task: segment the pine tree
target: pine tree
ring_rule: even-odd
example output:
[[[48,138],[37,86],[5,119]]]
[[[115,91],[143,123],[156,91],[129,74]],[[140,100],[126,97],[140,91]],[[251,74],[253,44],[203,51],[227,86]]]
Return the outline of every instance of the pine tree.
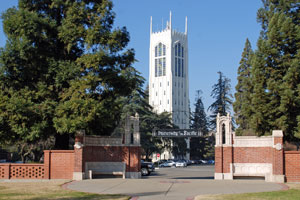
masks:
[[[235,101],[233,104],[233,106],[235,114],[235,118],[236,122],[239,126],[236,131],[238,134],[243,131],[241,130],[249,129],[250,125],[249,120],[252,114],[251,107],[250,108],[251,102],[251,96],[253,92],[253,88],[251,80],[251,69],[252,71],[251,62],[251,57],[253,56],[253,52],[251,48],[251,45],[247,37],[244,49],[238,70],[238,83],[236,86]]]
[[[126,116],[134,116],[136,112],[139,114],[140,124],[141,144],[142,150],[142,154],[146,156],[146,160],[149,160],[153,153],[160,153],[164,147],[162,145],[166,145],[170,148],[171,139],[162,140],[161,138],[152,136],[152,132],[155,128],[162,129],[167,129],[174,128],[174,125],[172,123],[170,114],[165,112],[158,114],[152,111],[154,110],[149,103],[149,90],[147,85],[145,92],[143,86],[145,79],[137,74],[137,86],[135,90],[129,95],[120,99],[121,100],[120,104],[122,105],[122,116],[120,122],[124,122]],[[115,130],[114,134],[120,136],[120,133],[124,132],[123,128],[124,124],[119,124],[119,127]]]
[[[270,134],[272,130],[277,129],[283,130],[285,135],[285,139],[294,141],[295,137],[300,137],[300,130],[298,127],[300,123],[300,114],[299,110],[300,106],[300,95],[299,91],[300,83],[299,63],[300,37],[300,25],[299,2],[296,0],[285,1],[265,0],[263,8],[259,9],[258,14],[258,20],[262,26],[261,35],[257,43],[258,49],[255,53],[253,64],[253,86],[254,90],[252,106],[254,113],[251,118],[251,127],[260,135]]]
[[[197,96],[195,102],[196,100],[195,107],[195,111],[193,112],[192,119],[191,118],[192,123],[191,128],[194,129],[200,130],[203,134],[203,135],[207,135],[208,131],[208,123],[207,118],[204,107],[201,94],[202,94],[202,91],[200,90],[197,91]]]
[[[193,112],[192,119],[191,118],[192,123],[191,128],[194,129],[198,130],[202,132],[204,136],[207,136],[208,132],[208,123],[207,118],[201,96],[202,92],[203,91],[199,90],[198,89],[197,94],[195,106],[195,111]],[[212,145],[207,139],[207,137],[194,137],[196,138],[191,138],[190,143],[190,153],[191,159],[202,159],[205,157],[209,150]]]
[[[7,37],[6,46],[0,50],[0,142],[13,144],[20,143],[29,145],[48,138],[52,136],[56,138],[55,147],[61,149],[68,149],[68,140],[77,130],[84,129],[87,134],[96,134],[109,135],[116,126],[121,116],[119,98],[129,95],[136,86],[136,75],[132,67],[134,60],[134,50],[125,48],[129,41],[129,35],[125,27],[113,29],[115,15],[112,11],[112,2],[108,0],[101,1],[91,0],[52,1],[46,0],[19,0],[18,8],[11,8],[2,14],[3,24],[3,29]]]
[[[217,83],[213,85],[211,95],[215,100],[209,107],[208,110],[211,111],[210,119],[209,124],[212,129],[215,129],[216,125],[216,119],[218,112],[222,116],[228,114],[226,113],[230,111],[230,108],[232,104],[232,100],[230,80],[224,76],[222,72],[218,72],[219,76],[218,82]]]

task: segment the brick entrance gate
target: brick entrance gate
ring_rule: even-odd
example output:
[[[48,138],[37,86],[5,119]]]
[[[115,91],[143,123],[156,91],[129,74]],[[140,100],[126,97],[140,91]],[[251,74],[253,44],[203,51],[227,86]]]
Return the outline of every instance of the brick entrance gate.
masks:
[[[120,137],[112,137],[90,136],[78,135],[75,140],[74,150],[44,150],[44,163],[40,164],[15,164],[11,163],[5,164],[0,164],[0,179],[66,179],[81,180],[87,178],[91,178],[89,171],[92,171],[105,174],[119,172],[120,167],[124,167],[122,172],[124,178],[141,178],[140,167],[140,156],[141,152],[139,126],[139,117],[137,114],[136,116],[127,118],[125,124],[125,133]]]
[[[215,151],[215,179],[232,179],[235,177],[247,177],[249,176],[264,177],[267,182],[300,182],[300,151],[284,151],[283,146],[283,132],[279,130],[275,130],[272,132],[272,136],[264,136],[260,137],[252,136],[235,136],[235,132],[232,131],[231,122],[231,118],[229,115],[225,116],[217,115],[217,127]]]

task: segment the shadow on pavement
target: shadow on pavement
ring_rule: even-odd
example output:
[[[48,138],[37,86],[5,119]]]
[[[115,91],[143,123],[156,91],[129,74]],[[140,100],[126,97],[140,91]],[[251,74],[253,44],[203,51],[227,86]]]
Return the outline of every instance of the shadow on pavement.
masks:
[[[151,196],[165,194],[165,191],[161,192],[162,191],[158,192],[147,192],[139,193],[129,194],[127,195],[134,196],[139,196],[137,197],[142,196]]]
[[[200,181],[200,179],[204,180],[202,179],[214,179],[214,177],[213,176],[209,176],[207,177],[174,177],[171,179],[194,179],[192,180],[199,179]]]

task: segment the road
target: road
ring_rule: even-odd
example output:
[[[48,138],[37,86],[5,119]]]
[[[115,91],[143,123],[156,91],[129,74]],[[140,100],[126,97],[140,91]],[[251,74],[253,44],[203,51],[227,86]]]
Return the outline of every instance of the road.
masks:
[[[142,179],[131,179],[111,178],[75,181],[67,185],[68,189],[86,192],[105,194],[125,194],[133,197],[132,200],[151,200],[193,200],[197,195],[214,194],[223,194],[242,193],[257,192],[281,190],[283,188],[282,184],[272,183],[268,183],[263,180],[213,180],[214,170],[214,166],[190,166],[186,168],[165,168],[157,169],[156,172],[147,177],[143,177]]]
[[[214,179],[214,165],[193,165],[195,166],[190,166],[182,168],[178,168],[172,167],[155,169],[157,170],[149,176],[145,176],[141,178],[146,179],[158,179],[156,178],[163,179]]]

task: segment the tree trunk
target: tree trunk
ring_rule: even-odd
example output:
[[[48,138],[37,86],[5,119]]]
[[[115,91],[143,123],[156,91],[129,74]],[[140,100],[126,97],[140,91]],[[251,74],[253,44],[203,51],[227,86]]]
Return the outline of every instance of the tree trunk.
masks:
[[[69,148],[69,134],[57,134],[55,137],[55,149],[62,150],[68,150]]]

